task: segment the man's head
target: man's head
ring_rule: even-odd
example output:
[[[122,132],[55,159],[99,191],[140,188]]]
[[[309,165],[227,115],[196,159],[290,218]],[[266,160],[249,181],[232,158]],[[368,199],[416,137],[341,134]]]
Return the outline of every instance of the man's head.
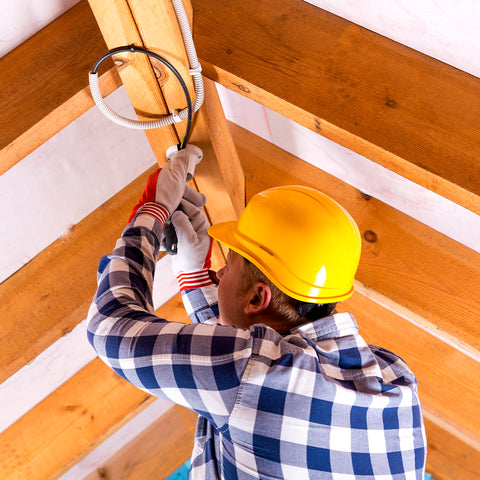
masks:
[[[220,318],[221,323],[228,325],[234,325],[241,328],[247,328],[254,323],[265,323],[281,333],[285,332],[296,326],[314,318],[322,318],[331,314],[335,311],[336,303],[318,304],[306,304],[285,294],[254,265],[239,254],[231,250],[228,255],[226,265],[217,274],[219,281],[219,289],[218,294],[219,298]]]
[[[303,308],[303,314],[298,313],[299,306],[306,304],[335,304],[348,298],[353,292],[353,281],[359,260],[361,243],[358,228],[354,221],[344,209],[330,198],[313,189],[299,186],[286,186],[266,190],[253,197],[238,220],[215,225],[209,228],[210,235],[231,249],[225,269],[220,270],[219,300],[220,316],[223,322],[240,326],[255,323],[266,323],[275,328],[268,320],[280,321],[282,326],[296,324],[299,317],[312,318],[311,314],[305,312],[311,307]],[[331,307],[317,307],[314,315],[325,316]],[[242,298],[238,303],[229,293],[235,291],[236,298]]]

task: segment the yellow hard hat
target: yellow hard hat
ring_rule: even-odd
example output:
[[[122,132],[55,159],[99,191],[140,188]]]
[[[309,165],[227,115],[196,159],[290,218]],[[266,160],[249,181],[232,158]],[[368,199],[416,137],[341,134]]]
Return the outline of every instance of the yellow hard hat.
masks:
[[[219,223],[210,227],[209,233],[212,237],[247,259],[260,269],[279,289],[289,296],[308,303],[332,303],[344,300],[352,295],[354,278],[359,262],[361,247],[360,233],[354,220],[340,205],[330,198],[314,189],[302,186],[282,186],[269,189],[254,195],[237,221]]]

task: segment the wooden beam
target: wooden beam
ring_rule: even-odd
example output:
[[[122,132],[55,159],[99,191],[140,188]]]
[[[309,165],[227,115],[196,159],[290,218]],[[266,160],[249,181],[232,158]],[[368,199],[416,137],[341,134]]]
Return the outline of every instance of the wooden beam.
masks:
[[[171,1],[157,0],[127,0],[131,13],[131,18],[138,32],[140,40],[144,47],[157,53],[168,60],[178,71],[188,86],[190,96],[193,102],[195,97],[192,78],[189,73],[189,63],[177,18]],[[185,108],[187,104],[184,94],[178,82],[170,71],[158,62],[154,62],[153,65],[156,71],[157,89],[161,89],[168,111]],[[170,127],[176,130],[179,140],[185,135],[186,121]],[[106,27],[109,31],[112,23],[112,18],[108,16],[99,24],[103,33]],[[133,106],[137,100],[131,97]],[[108,6],[109,2],[102,1]],[[122,21],[127,21],[122,17]],[[130,95],[130,90],[126,88]]]
[[[480,169],[477,164],[480,153],[480,79],[467,74],[307,3],[294,0],[276,0],[231,2],[227,0],[193,0],[195,37],[205,75],[352,150],[475,212],[480,214]]]
[[[0,458],[4,459],[0,464],[0,479],[10,479],[27,478],[34,480],[57,478],[152,402],[156,399],[131,385],[115,373],[100,360],[96,358],[6,430],[0,434]],[[179,293],[168,302],[156,311],[156,315],[179,322],[190,323]],[[178,433],[185,443],[185,436],[191,431],[184,431],[186,427],[194,428],[194,419],[197,415],[177,406],[175,418],[179,416],[185,420]],[[178,452],[173,452],[167,457],[171,463],[184,458],[185,449],[191,444],[187,441]],[[171,425],[171,418],[167,417],[160,422],[163,427]],[[160,430],[161,435],[166,439],[164,430]]]
[[[219,165],[237,217],[242,213],[246,203],[246,196],[245,177],[241,163],[218,95],[215,84],[212,80],[204,78],[205,92],[205,104],[203,110],[204,116],[207,126],[217,158],[220,159]]]
[[[87,476],[84,480],[120,479],[125,480],[154,480],[167,478],[186,462],[191,457],[197,414],[178,405],[175,405],[138,436],[110,458],[94,472]]]
[[[212,199],[224,205],[223,211],[217,211],[211,202],[208,206],[208,211],[213,221],[229,220],[239,215],[245,206],[244,177],[241,165],[214,84],[205,80],[205,99],[195,121],[192,142],[199,144],[209,152],[205,161],[212,168],[208,168],[208,175],[199,174],[196,181],[201,191],[212,191],[213,186],[218,185]],[[185,80],[190,89],[191,99],[195,98],[192,79],[189,73],[189,62],[173,5],[170,1],[158,0],[127,0],[142,42],[145,47],[161,54],[173,64]],[[186,106],[184,95],[176,81],[171,79],[171,75],[164,67],[158,66],[162,73],[156,77],[170,111]],[[179,139],[185,135],[185,122],[174,125]],[[183,0],[187,10],[191,10],[191,6],[189,0]],[[204,173],[207,169],[202,165],[199,170]],[[110,16],[107,23],[112,21]],[[223,182],[220,178],[223,173]]]
[[[132,104],[140,120],[151,120],[170,113],[168,106],[157,81],[157,73],[160,77],[169,78],[163,65],[153,65],[146,55],[135,53],[115,55],[114,59],[119,66],[119,74]],[[133,16],[130,3],[126,0],[88,0],[108,47],[112,48],[133,44],[141,47],[145,47],[144,43]],[[166,161],[165,152],[171,146],[179,142],[179,137],[172,125],[161,129],[154,129],[146,130],[145,133],[160,166]]]
[[[90,4],[107,43],[110,47],[133,43],[158,51],[177,68],[191,86],[192,82],[188,74],[189,64],[176,16],[171,3],[164,0],[113,0],[105,2],[104,0],[90,0]],[[151,111],[169,112],[175,109],[182,108],[185,104],[178,85],[163,65],[153,65],[154,69],[145,63],[133,65],[128,63],[126,69],[123,65],[120,75],[133,105],[138,112]],[[211,202],[207,206],[207,212],[212,222],[228,220],[235,218],[235,213],[229,193],[222,178],[212,146],[209,134],[202,112],[198,112],[195,122],[195,128],[190,140],[204,150],[204,159],[198,167],[195,182],[199,190],[210,192]],[[160,165],[165,161],[165,150],[184,136],[184,125],[176,124],[162,129],[147,130],[146,134],[157,160]],[[224,261],[219,249],[214,250],[214,262],[218,265]],[[155,69],[162,73],[156,76],[151,72]],[[226,135],[231,135],[226,127]],[[140,77],[143,82],[139,88]],[[220,210],[216,205],[223,205]]]
[[[2,111],[0,118],[0,174],[2,174],[94,105],[88,86],[88,72],[92,69],[95,62],[106,50],[106,45],[94,21],[86,1],[82,1],[0,60],[0,70],[2,74],[2,87],[0,91],[0,104]],[[100,84],[105,95],[109,94],[122,84],[111,62],[105,73],[100,78]]]
[[[240,93],[357,152],[475,212],[480,214],[478,158],[479,154],[480,80],[308,4],[294,0],[256,2],[249,0],[234,4],[225,0],[194,0],[195,18],[195,41],[205,75]],[[104,50],[99,47],[84,61],[77,61],[88,48],[87,39],[98,38],[99,32],[88,8],[74,30],[66,15],[58,19],[61,36],[51,24],[45,30],[40,45],[51,45],[42,50],[41,67],[25,71],[36,60],[24,61],[29,51],[37,53],[41,47],[27,48],[28,42],[0,61],[4,72],[9,61],[11,75],[4,75],[11,84],[2,90],[9,93],[0,102],[2,109],[11,108],[3,117],[14,134],[2,146],[0,172],[4,171],[69,122],[92,105],[87,89],[78,98],[72,84],[76,81],[81,83],[81,90],[86,87],[89,67],[78,73],[73,67],[92,64]],[[67,76],[60,81],[61,91],[74,100],[71,108],[43,110],[44,102],[31,102],[31,97],[44,98],[49,96],[29,89],[47,85],[44,92],[52,91],[51,82],[60,78],[58,71]],[[24,131],[34,117],[38,133]],[[78,40],[72,36],[81,26],[87,30]],[[54,61],[69,57],[68,69]],[[132,40],[126,36],[112,47]],[[51,53],[45,67],[43,58]],[[72,48],[61,49],[68,41]],[[110,12],[113,18],[118,12],[113,8]],[[147,110],[147,116],[160,113]],[[53,117],[44,117],[51,110]],[[21,109],[12,105],[18,101]],[[109,85],[119,85],[115,80]],[[86,3],[82,0],[77,8]]]
[[[56,478],[137,413],[148,405],[154,398],[129,384],[97,358],[54,392],[0,435],[0,456],[2,460],[0,471],[2,480],[25,478],[32,480]]]
[[[444,429],[441,425],[429,416],[427,417],[424,411],[424,417],[427,439],[427,471],[437,480],[477,480],[480,469],[480,455],[478,449],[474,448],[468,440],[459,438],[448,429]]]

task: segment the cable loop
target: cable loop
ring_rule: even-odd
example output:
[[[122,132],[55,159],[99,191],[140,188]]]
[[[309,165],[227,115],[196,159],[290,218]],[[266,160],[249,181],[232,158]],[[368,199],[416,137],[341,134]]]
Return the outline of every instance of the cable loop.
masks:
[[[162,127],[188,119],[185,137],[180,143],[180,148],[184,148],[188,141],[190,133],[193,113],[197,112],[203,102],[204,96],[203,79],[201,75],[202,70],[197,57],[189,23],[181,0],[172,0],[184,41],[190,66],[197,65],[189,71],[193,78],[195,93],[195,100],[193,105],[186,85],[178,71],[165,59],[159,55],[149,50],[136,46],[133,44],[112,49],[101,57],[96,63],[92,71],[89,75],[89,83],[93,99],[100,110],[105,116],[115,123],[122,126],[134,129],[149,129]],[[98,69],[103,61],[117,53],[123,52],[137,52],[145,54],[158,60],[170,69],[177,78],[181,85],[187,101],[187,107],[179,112],[175,109],[171,114],[155,120],[149,121],[141,121],[128,119],[119,115],[107,106],[101,94],[98,82]]]

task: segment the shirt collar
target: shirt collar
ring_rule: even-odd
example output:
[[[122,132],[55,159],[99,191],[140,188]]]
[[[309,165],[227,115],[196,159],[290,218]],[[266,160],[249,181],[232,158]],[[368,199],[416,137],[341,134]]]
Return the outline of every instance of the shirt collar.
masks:
[[[287,335],[291,335],[300,334],[309,338],[315,341],[333,338],[337,338],[358,333],[358,327],[352,314],[348,313],[338,313],[333,315],[316,320],[311,321],[295,327],[288,332]]]

